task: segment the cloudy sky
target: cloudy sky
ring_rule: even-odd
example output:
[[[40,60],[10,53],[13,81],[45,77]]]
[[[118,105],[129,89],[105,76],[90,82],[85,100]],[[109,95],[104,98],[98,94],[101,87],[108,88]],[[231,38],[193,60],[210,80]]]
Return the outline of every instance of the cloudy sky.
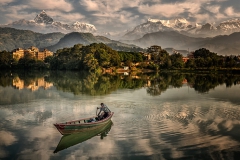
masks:
[[[136,0],[132,1],[126,0],[36,0],[0,0],[0,24],[7,24],[20,19],[32,20],[43,10],[56,21],[70,24],[76,21],[88,23],[95,25],[98,31],[108,32],[117,31],[121,32],[126,30],[130,30],[137,25],[146,22],[148,18],[159,19],[169,19],[178,17],[182,17],[192,22],[205,23],[205,22],[218,23],[223,20],[231,18],[240,18],[240,5],[239,0]]]

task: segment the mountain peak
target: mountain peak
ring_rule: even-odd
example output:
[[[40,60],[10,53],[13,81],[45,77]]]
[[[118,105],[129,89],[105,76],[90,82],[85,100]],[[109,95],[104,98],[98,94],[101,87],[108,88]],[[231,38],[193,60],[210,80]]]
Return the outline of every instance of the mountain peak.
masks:
[[[47,15],[47,13],[43,10],[42,12],[35,17],[34,21],[39,24],[43,23],[46,24],[52,24],[53,23],[53,19]]]
[[[71,25],[73,26],[71,26],[73,30],[78,31],[84,32],[88,32],[92,33],[97,31],[97,30],[94,25],[86,23],[84,23],[76,21],[76,22]]]

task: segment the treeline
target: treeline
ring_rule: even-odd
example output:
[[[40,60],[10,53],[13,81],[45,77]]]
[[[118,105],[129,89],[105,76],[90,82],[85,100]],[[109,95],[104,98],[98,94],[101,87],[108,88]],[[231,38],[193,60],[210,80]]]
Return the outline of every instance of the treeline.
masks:
[[[158,70],[163,69],[209,69],[232,68],[240,68],[240,62],[239,57],[235,56],[226,56],[218,55],[204,48],[197,50],[193,53],[191,58],[185,63],[183,60],[183,55],[176,53],[170,55],[168,52],[162,49],[156,52],[151,52],[147,55],[139,52],[130,52],[118,51],[114,50],[106,45],[102,43],[92,43],[92,44],[85,46],[81,44],[77,44],[69,48],[65,48],[57,50],[54,56],[45,57],[44,61],[38,60],[30,54],[27,54],[23,57],[18,60],[14,59],[11,53],[6,51],[0,52],[0,69],[29,69],[42,70],[46,69],[57,70],[78,70],[95,71],[99,71],[103,68],[117,68],[121,66],[129,66],[129,68]],[[150,54],[150,58],[148,57]]]

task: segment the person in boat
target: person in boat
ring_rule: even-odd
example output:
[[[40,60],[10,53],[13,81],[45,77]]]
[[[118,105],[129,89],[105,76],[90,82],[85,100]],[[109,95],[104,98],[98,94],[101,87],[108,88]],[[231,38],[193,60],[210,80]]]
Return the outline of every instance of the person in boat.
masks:
[[[99,111],[98,115],[97,115],[99,120],[106,118],[109,114],[111,112],[107,106],[103,103],[100,104],[101,107],[96,108],[101,110]]]

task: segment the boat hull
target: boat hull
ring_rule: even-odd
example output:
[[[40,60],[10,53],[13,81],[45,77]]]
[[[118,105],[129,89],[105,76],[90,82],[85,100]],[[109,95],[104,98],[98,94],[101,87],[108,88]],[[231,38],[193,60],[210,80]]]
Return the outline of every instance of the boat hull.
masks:
[[[114,112],[111,112],[108,117],[105,118],[105,119],[93,122],[87,122],[91,119],[96,117],[92,117],[78,120],[66,122],[64,123],[58,123],[54,124],[54,125],[62,135],[65,135],[74,133],[83,132],[88,130],[95,129],[99,128],[106,124],[110,121],[111,121],[112,115],[113,117]]]
[[[83,142],[97,135],[105,134],[109,132],[113,124],[111,120],[105,124],[98,128],[92,128],[88,130],[86,130],[79,132],[74,132],[71,134],[67,135],[63,135],[56,148],[54,152],[55,153],[56,153],[62,150],[70,147]]]

